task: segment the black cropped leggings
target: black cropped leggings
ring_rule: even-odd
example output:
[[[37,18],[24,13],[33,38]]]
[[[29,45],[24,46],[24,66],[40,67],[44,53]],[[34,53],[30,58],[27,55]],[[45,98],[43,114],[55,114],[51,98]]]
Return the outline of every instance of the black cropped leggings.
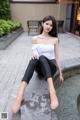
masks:
[[[41,74],[47,81],[47,78],[52,77],[55,73],[57,70],[56,64],[54,63],[56,63],[54,59],[53,60],[49,60],[49,59],[42,55],[42,56],[39,57],[39,59],[31,59],[29,62],[28,66],[26,70],[23,78],[22,81],[26,81],[27,83],[28,84],[31,79],[34,72],[35,71],[37,71],[38,74]]]

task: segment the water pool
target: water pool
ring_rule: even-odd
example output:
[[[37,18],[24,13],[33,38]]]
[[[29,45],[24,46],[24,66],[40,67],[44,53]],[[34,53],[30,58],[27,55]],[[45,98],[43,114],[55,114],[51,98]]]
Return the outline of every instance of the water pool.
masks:
[[[57,113],[59,120],[80,120],[79,114],[77,108],[77,98],[80,93],[80,74],[78,74],[76,75],[71,77],[65,80],[65,83],[64,81],[63,85],[60,86],[57,90],[57,92],[60,104],[59,105],[58,110],[57,108]]]

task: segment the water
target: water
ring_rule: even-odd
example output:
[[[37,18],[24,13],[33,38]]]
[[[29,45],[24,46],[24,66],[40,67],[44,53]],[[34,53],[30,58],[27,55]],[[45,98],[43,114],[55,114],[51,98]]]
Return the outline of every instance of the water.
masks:
[[[58,116],[59,120],[80,120],[79,114],[77,108],[77,98],[80,93],[80,74],[76,75],[70,78],[66,79],[64,83],[62,83],[64,84],[60,86],[57,90],[57,92],[59,100],[60,103],[58,108],[57,111]]]

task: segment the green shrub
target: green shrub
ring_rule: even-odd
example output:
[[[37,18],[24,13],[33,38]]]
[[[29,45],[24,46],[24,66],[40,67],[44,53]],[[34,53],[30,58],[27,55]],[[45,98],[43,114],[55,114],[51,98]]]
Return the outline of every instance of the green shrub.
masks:
[[[10,26],[11,31],[14,31],[15,30],[15,26],[13,21],[9,20],[7,20],[7,22]]]
[[[13,25],[14,29],[16,29],[21,27],[21,23],[18,21],[13,21],[14,25],[14,27]]]
[[[0,28],[2,28],[4,32],[4,35],[8,34],[11,30],[10,29],[10,25],[6,22],[8,21],[2,20],[0,20]]]
[[[6,19],[6,20],[11,18],[10,11],[10,1],[8,0],[0,0],[0,19]]]
[[[4,35],[6,35],[15,30],[21,27],[22,26],[20,22],[18,21],[5,20],[1,19],[0,22],[0,37]]]
[[[4,32],[2,28],[0,26],[0,36],[1,38],[4,34]]]

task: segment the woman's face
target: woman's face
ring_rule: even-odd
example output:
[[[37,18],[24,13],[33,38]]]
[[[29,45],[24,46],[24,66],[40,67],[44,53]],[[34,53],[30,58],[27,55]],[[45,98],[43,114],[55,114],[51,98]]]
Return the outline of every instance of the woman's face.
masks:
[[[52,20],[49,20],[47,21],[42,24],[43,28],[43,32],[44,31],[48,33],[52,30],[53,27]]]

